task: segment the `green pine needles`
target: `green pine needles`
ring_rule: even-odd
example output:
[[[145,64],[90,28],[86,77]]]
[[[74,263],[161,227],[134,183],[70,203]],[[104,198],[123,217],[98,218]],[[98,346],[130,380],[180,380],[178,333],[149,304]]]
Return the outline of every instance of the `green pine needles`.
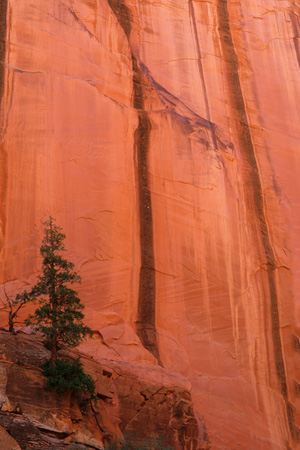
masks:
[[[44,224],[44,237],[40,251],[43,258],[42,269],[42,273],[38,278],[36,285],[32,289],[30,295],[35,298],[39,298],[39,306],[32,315],[30,315],[26,321],[26,325],[32,325],[35,329],[43,334],[51,351],[51,360],[55,361],[57,358],[57,350],[60,343],[64,344],[70,347],[77,347],[84,337],[91,332],[90,328],[83,324],[83,320],[84,316],[83,311],[84,307],[79,298],[76,291],[68,286],[80,282],[81,278],[74,270],[74,264],[63,257],[61,253],[66,251],[64,244],[65,235],[60,227],[56,225],[54,220],[51,216]]]
[[[50,360],[47,361],[42,365],[43,373],[48,379],[46,384],[46,388],[55,390],[55,392],[63,394],[67,391],[73,391],[78,398],[81,405],[84,406],[90,401],[96,401],[97,398],[95,388],[95,383],[92,377],[84,372],[82,363],[78,360],[72,361],[57,359],[55,362]]]

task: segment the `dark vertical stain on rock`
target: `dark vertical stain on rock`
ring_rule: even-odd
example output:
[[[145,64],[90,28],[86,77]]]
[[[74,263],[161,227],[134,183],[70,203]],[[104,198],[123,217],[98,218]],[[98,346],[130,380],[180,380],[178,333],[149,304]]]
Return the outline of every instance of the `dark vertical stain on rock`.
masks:
[[[149,188],[148,153],[151,124],[147,113],[144,109],[143,77],[135,55],[131,52],[133,76],[133,107],[137,110],[138,116],[138,126],[135,131],[134,138],[137,163],[137,173],[139,200],[140,234],[141,264],[139,286],[138,309],[138,316],[136,324],[137,333],[144,347],[149,351],[160,361],[159,356],[157,337],[155,325],[155,312],[156,294],[154,260],[153,235],[153,228],[151,194]],[[110,6],[122,28],[130,44],[129,40],[131,31],[131,22],[132,16],[131,12],[124,2],[124,0],[107,0]]]
[[[7,0],[0,0],[0,103],[1,101],[4,89],[4,65],[5,61],[6,41],[6,28],[7,6]]]
[[[2,138],[3,128],[3,123],[4,123],[1,105],[4,91],[5,67],[6,45],[7,14],[7,6],[8,0],[0,0],[0,109],[0,142]],[[4,207],[5,203],[6,187],[6,159],[4,151],[4,145],[2,142],[0,145],[0,201],[1,205],[0,218],[0,226],[2,229],[0,232],[2,238],[0,242],[0,250],[3,245],[3,238],[5,235],[6,222],[5,217]]]
[[[195,41],[197,57],[198,69],[201,82],[202,90],[206,113],[206,118],[209,122],[209,125],[212,142],[215,148],[218,148],[218,145],[214,126],[211,121],[210,109],[209,104],[204,74],[202,63],[202,56],[199,39],[195,15],[194,5],[193,0],[189,0],[189,9]]]
[[[124,0],[108,0],[108,3],[123,30],[128,40],[129,40],[131,29],[131,19],[132,15],[130,9],[125,5]]]
[[[156,288],[155,283],[155,279],[153,239],[153,226],[151,196],[149,188],[148,153],[151,124],[146,111],[143,110],[144,106],[142,82],[142,75],[137,63],[136,58],[132,54],[133,76],[133,105],[138,111],[138,126],[135,132],[135,145],[137,162],[139,202],[140,230],[141,263],[139,287],[138,310],[137,332],[144,346],[159,360],[159,356],[156,331],[155,326],[155,305],[156,301],[155,294]]]
[[[294,36],[293,37],[293,41],[297,59],[297,61],[300,69],[300,27],[299,18],[295,13],[291,12],[290,15],[293,31]]]
[[[231,103],[237,123],[237,127],[240,149],[244,158],[248,165],[249,173],[246,180],[247,200],[248,204],[254,208],[258,222],[258,226],[256,230],[256,238],[258,243],[263,247],[266,259],[266,267],[268,278],[270,297],[272,329],[272,336],[274,348],[277,375],[281,386],[281,392],[285,400],[286,410],[291,434],[294,438],[295,432],[293,407],[289,401],[288,396],[287,384],[281,340],[278,305],[278,298],[274,276],[275,260],[273,251],[270,240],[264,212],[262,188],[248,121],[242,91],[238,70],[239,66],[238,57],[235,50],[231,33],[228,9],[227,0],[218,0],[217,4],[218,22],[218,29],[220,37],[228,86],[231,99]]]

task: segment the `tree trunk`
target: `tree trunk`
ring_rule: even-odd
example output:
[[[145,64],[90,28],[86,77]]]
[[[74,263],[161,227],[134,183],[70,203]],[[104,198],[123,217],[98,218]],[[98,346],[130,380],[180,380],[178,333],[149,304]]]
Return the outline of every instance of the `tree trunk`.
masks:
[[[57,357],[57,332],[55,331],[52,337],[51,344],[51,355],[50,360],[52,361],[56,361]]]
[[[11,312],[9,312],[9,317],[8,321],[9,325],[9,332],[13,333],[14,334],[15,334],[14,327],[14,323],[12,317]]]

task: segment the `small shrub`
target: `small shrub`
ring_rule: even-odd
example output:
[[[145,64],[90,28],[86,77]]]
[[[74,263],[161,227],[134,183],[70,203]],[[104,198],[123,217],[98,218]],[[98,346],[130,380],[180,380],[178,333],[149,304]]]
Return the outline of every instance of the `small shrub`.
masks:
[[[48,360],[42,365],[43,373],[48,379],[46,385],[46,389],[53,389],[58,393],[65,393],[66,391],[70,391],[74,392],[83,406],[87,404],[90,401],[96,401],[97,397],[95,387],[95,383],[92,377],[84,372],[82,363],[79,360],[71,361],[60,359],[54,360]]]

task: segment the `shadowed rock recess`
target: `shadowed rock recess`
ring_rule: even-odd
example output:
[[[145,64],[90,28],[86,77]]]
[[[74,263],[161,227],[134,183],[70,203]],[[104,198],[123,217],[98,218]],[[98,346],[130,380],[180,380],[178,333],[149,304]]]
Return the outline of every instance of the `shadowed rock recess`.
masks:
[[[215,450],[295,450],[299,447],[300,323],[300,151],[300,8],[298,2],[262,0],[172,0],[94,0],[9,0],[0,2],[0,296],[4,286],[10,296],[34,284],[40,271],[39,249],[42,237],[42,221],[53,215],[66,234],[68,256],[83,279],[77,293],[85,306],[85,321],[95,334],[78,348],[85,360],[96,364],[104,386],[113,378],[116,398],[100,401],[100,409],[83,418],[71,399],[54,400],[47,394],[39,395],[32,421],[24,399],[20,416],[18,406],[29,371],[36,388],[40,387],[38,362],[5,364],[2,380],[10,393],[9,413],[1,408],[0,435],[11,445],[22,447],[26,443],[10,430],[35,426],[32,435],[59,440],[50,445],[60,445],[89,430],[83,439],[95,439],[102,442],[127,430],[143,429],[150,409],[158,417],[150,431],[153,435],[165,430],[175,446],[191,449],[210,447]],[[118,408],[105,416],[106,428],[97,422],[108,408]],[[0,309],[0,326],[7,326],[7,315]],[[50,421],[44,401],[54,406]],[[184,409],[176,413],[177,403]]]

